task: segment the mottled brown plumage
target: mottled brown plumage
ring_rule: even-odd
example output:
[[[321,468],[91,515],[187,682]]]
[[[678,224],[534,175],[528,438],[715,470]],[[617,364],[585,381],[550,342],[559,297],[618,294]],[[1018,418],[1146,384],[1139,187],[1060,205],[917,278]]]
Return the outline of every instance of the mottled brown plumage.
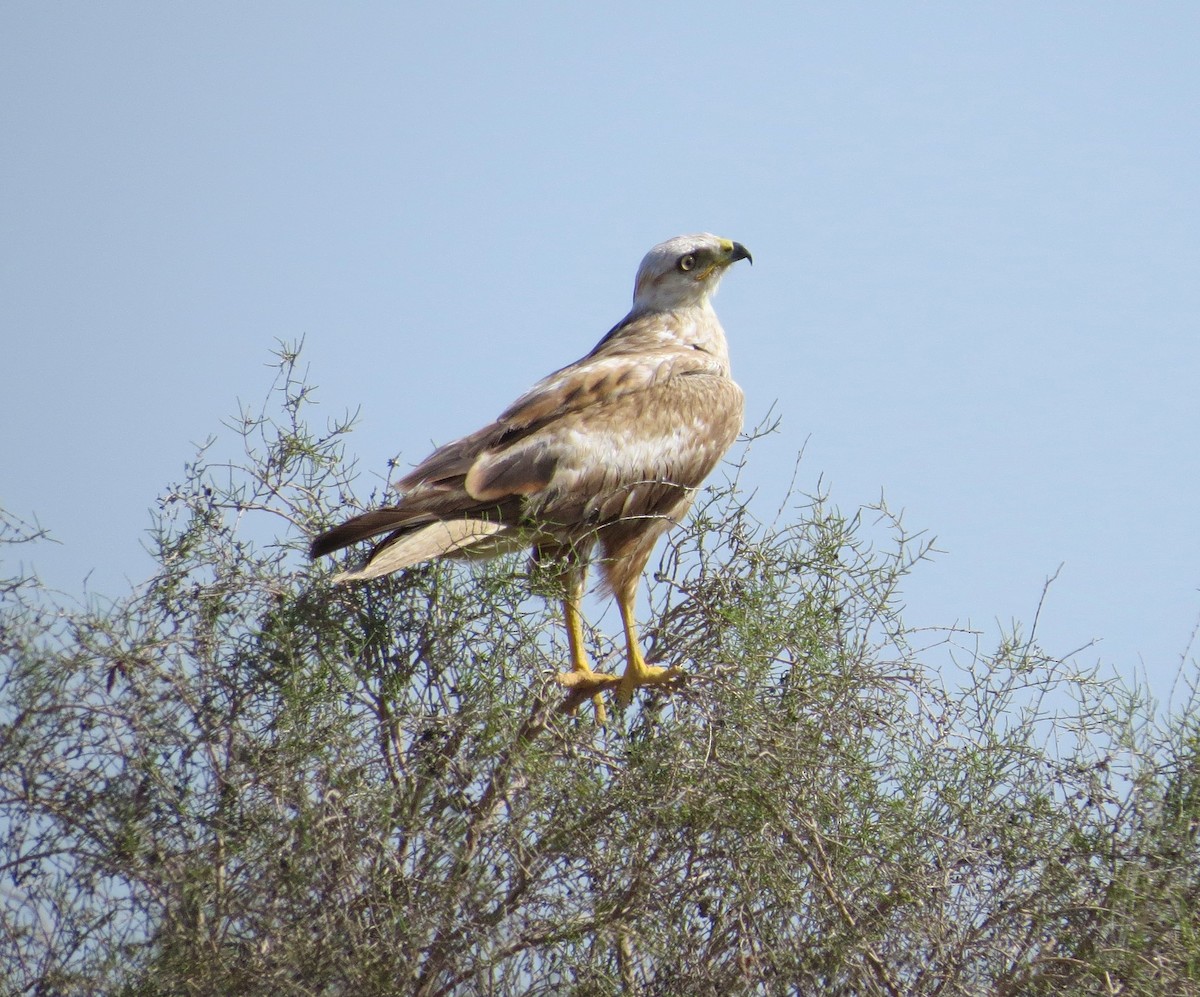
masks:
[[[696,490],[737,436],[742,424],[743,394],[731,378],[725,338],[709,299],[726,267],[751,255],[740,244],[706,234],[677,237],[653,248],[639,267],[632,310],[587,356],[543,379],[484,429],[439,448],[396,485],[402,496],[395,505],[361,514],[319,536],[311,545],[314,558],[386,533],[359,568],[337,575],[339,583],[375,578],[436,557],[481,557],[532,546],[538,559],[560,562],[568,586],[564,607],[573,671],[559,680],[572,691],[569,704],[592,696],[603,720],[602,690],[615,685],[624,704],[638,686],[670,682],[679,672],[648,666],[642,658],[632,614],[638,581],[658,537],[686,514]],[[621,678],[593,673],[584,653],[579,608],[588,560],[598,546],[604,580],[620,606],[628,650],[627,669]]]

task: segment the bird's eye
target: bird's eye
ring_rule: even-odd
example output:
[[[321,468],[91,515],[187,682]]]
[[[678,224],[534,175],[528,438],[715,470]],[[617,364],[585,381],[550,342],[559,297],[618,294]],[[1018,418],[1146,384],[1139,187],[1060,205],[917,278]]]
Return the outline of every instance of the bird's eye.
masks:
[[[692,254],[688,254],[681,257],[678,261],[678,268],[680,271],[687,272],[694,268],[696,261],[696,256]]]

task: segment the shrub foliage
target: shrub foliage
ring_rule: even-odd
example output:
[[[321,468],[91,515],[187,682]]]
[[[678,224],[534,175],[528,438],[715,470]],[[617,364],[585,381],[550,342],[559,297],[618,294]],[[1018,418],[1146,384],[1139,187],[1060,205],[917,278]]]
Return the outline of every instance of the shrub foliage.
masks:
[[[649,658],[687,666],[690,677],[672,697],[649,696],[601,729],[586,715],[564,716],[552,677],[567,658],[551,584],[515,557],[477,566],[430,565],[366,587],[331,587],[329,567],[305,562],[306,539],[355,502],[343,453],[349,418],[314,433],[296,348],[282,347],[268,404],[235,420],[246,450],[236,463],[217,463],[207,446],[161,501],[152,541],[156,575],[123,599],[73,604],[11,565],[0,585],[0,964],[11,994],[845,994],[1200,994],[1200,734],[1188,708],[1162,719],[1139,690],[1041,650],[1033,636],[1014,631],[985,651],[977,634],[908,630],[900,617],[899,584],[929,549],[882,506],[843,516],[822,497],[788,500],[773,519],[755,518],[735,474],[703,495],[690,522],[670,536],[650,586]],[[24,553],[40,532],[6,516],[0,534],[9,553]],[[591,630],[593,657],[619,659],[619,648]]]

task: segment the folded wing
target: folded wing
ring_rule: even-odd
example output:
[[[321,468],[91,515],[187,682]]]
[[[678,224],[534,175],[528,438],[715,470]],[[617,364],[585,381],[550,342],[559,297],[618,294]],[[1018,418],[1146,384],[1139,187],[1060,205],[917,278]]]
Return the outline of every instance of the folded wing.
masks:
[[[652,520],[678,509],[681,495],[699,486],[737,435],[742,423],[742,391],[704,353],[675,347],[629,354],[590,356],[549,376],[520,398],[491,425],[438,449],[396,485],[403,494],[398,504],[362,514],[316,538],[311,548],[314,557],[384,534],[361,569],[338,576],[338,581],[376,577],[440,556],[484,556],[548,539],[566,543],[616,520]]]

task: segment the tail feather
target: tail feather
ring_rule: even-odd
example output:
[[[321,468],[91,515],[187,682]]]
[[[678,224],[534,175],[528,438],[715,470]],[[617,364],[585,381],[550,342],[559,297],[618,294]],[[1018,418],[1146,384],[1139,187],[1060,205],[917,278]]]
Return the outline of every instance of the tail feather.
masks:
[[[314,559],[341,549],[362,540],[368,539],[403,527],[420,521],[420,517],[414,517],[411,512],[399,507],[386,507],[359,515],[321,534],[312,541],[309,554]]]
[[[432,522],[409,531],[403,531],[380,543],[361,567],[338,574],[332,579],[336,583],[365,580],[380,577],[437,557],[452,556],[479,547],[477,554],[492,555],[509,548],[502,537],[496,537],[494,542],[487,542],[491,537],[510,529],[504,523],[475,519],[460,519]]]
[[[430,490],[416,496],[408,495],[402,504],[382,508],[360,514],[316,537],[310,547],[311,557],[317,558],[365,540],[384,535],[358,569],[335,576],[337,582],[374,578],[438,557],[488,557],[527,546],[521,528],[521,496],[511,497],[500,502],[480,503],[462,491]]]

